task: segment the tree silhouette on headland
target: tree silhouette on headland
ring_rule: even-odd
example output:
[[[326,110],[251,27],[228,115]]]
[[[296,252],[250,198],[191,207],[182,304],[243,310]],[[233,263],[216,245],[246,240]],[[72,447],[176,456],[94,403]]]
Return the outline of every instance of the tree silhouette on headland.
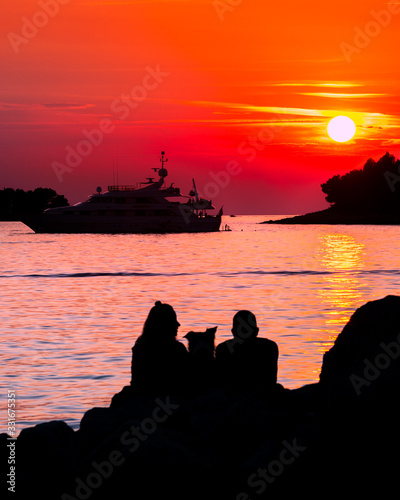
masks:
[[[326,201],[332,206],[322,210],[277,220],[269,220],[262,222],[268,224],[357,224],[400,225],[400,161],[393,156],[388,152],[377,161],[369,157],[362,169],[355,169],[343,175],[335,175],[321,185]]]
[[[395,157],[387,152],[385,155],[376,162],[373,158],[368,159],[363,168],[353,170],[343,175],[335,175],[326,182],[321,185],[322,190],[326,195],[326,200],[335,211],[357,213],[386,214],[400,211],[400,160],[396,160]]]
[[[45,209],[69,205],[67,199],[62,195],[57,194],[55,190],[48,188],[36,188],[34,191],[30,190],[26,192],[21,189],[4,188],[3,190],[0,190],[0,218],[18,219],[19,216],[30,214],[37,214],[42,213]]]

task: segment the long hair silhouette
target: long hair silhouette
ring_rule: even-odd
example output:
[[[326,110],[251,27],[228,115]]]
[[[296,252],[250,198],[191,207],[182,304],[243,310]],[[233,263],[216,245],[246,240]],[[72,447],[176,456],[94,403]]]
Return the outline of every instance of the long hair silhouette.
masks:
[[[155,340],[158,342],[168,341],[173,339],[177,336],[177,331],[180,325],[177,320],[177,316],[172,306],[168,304],[157,301],[153,307],[152,307],[144,324],[142,333],[143,338]]]

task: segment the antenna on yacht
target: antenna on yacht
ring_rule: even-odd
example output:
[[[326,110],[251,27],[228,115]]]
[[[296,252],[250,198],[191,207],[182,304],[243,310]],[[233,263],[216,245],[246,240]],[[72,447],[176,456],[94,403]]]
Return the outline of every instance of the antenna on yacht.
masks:
[[[168,161],[168,159],[166,158],[164,159],[165,152],[163,151],[162,150],[161,155],[160,161],[162,164],[162,168],[161,166],[162,170],[164,167],[164,163]]]
[[[198,195],[197,189],[195,183],[194,179],[192,179],[193,183],[193,185],[195,196],[196,202],[197,204],[199,200]]]
[[[160,161],[162,164],[161,168],[157,169],[154,169],[154,171],[158,171],[158,173],[161,178],[165,178],[168,174],[168,172],[165,168],[163,164],[169,160],[166,158],[164,158],[165,153],[166,152],[162,151]]]

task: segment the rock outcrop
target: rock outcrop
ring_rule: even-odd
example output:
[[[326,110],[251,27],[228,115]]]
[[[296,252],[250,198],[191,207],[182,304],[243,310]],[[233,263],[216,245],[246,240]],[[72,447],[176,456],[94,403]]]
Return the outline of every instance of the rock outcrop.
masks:
[[[394,296],[388,296],[383,299],[369,302],[361,307],[354,313],[337,338],[333,347],[324,355],[320,378],[326,397],[326,401],[329,410],[336,409],[338,405],[356,407],[363,403],[375,406],[378,400],[382,402],[385,397],[389,405],[393,397],[400,388],[400,297]]]
[[[328,209],[276,220],[268,220],[260,223],[262,224],[313,225],[400,225],[400,216],[398,212],[388,213],[382,213],[354,212],[336,210],[333,206]]]

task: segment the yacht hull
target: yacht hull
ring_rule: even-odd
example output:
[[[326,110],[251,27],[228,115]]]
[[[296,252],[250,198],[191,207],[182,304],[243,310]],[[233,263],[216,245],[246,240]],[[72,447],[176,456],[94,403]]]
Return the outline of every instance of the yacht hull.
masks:
[[[72,234],[76,233],[117,234],[155,234],[178,233],[216,232],[220,230],[221,216],[193,217],[169,217],[169,216],[153,218],[149,217],[137,217],[125,220],[116,220],[112,217],[93,218],[81,216],[81,217],[44,214],[25,218],[21,221],[36,233],[67,233]]]

